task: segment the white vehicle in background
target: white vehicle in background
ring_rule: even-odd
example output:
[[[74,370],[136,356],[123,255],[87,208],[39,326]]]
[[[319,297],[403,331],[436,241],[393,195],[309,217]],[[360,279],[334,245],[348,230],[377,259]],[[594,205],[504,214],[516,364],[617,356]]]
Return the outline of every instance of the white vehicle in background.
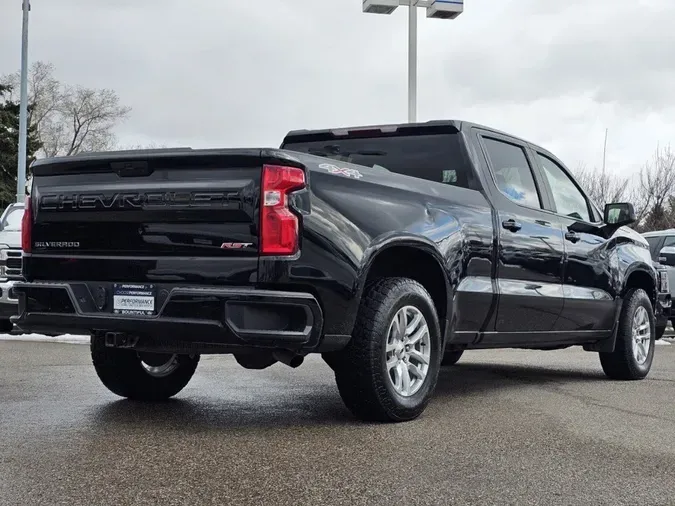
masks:
[[[0,332],[8,332],[12,330],[13,325],[8,318],[17,314],[18,302],[13,293],[13,286],[16,280],[21,279],[22,256],[21,243],[21,226],[24,208],[24,203],[14,203],[7,207],[0,218]]]
[[[666,266],[670,283],[671,295],[675,299],[675,286],[672,284],[675,283],[675,229],[666,229],[668,230],[653,231],[642,234],[648,242],[652,259],[655,263]],[[656,332],[656,339],[660,338],[665,331],[665,327],[657,327]],[[675,314],[671,308],[671,312],[668,318],[675,328]]]

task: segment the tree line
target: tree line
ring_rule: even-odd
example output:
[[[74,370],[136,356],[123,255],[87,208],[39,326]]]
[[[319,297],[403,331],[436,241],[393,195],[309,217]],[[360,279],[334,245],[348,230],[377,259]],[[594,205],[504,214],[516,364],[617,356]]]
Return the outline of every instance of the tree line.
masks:
[[[27,161],[29,166],[36,157],[67,156],[89,151],[103,151],[119,148],[113,129],[128,117],[132,109],[121,104],[118,95],[112,89],[96,89],[63,83],[54,76],[54,66],[50,63],[37,61],[29,69],[29,87]],[[675,152],[668,146],[657,146],[651,159],[629,178],[582,165],[573,171],[578,181],[600,208],[611,202],[632,202],[638,218],[635,228],[641,232],[675,227]],[[0,204],[2,208],[15,201],[17,174],[19,118],[19,95],[20,73],[16,73],[0,76]],[[131,149],[145,147],[132,145]]]
[[[675,153],[669,144],[657,147],[649,160],[643,164],[638,171],[629,176],[620,176],[601,170],[591,168],[581,165],[573,172],[579,183],[587,192],[590,198],[602,209],[605,204],[613,202],[629,202],[633,204],[636,212],[637,220],[633,227],[639,232],[644,232],[675,228]]]
[[[117,143],[113,128],[129,116],[131,109],[121,104],[118,95],[113,90],[91,88],[63,83],[54,76],[54,65],[39,61],[33,64],[29,70],[28,97],[28,124],[27,161],[29,167],[31,162],[39,157],[67,156],[89,151],[103,151],[117,148]],[[0,203],[3,207],[16,200],[17,169],[18,159],[20,73],[15,73],[0,76]]]

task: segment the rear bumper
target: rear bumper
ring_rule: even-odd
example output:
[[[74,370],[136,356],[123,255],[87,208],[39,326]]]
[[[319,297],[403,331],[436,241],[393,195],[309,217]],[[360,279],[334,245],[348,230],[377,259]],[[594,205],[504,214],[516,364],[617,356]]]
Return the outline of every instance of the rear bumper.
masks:
[[[315,350],[320,343],[323,324],[323,314],[317,301],[312,294],[239,288],[183,286],[157,283],[157,314],[152,316],[120,315],[112,313],[112,283],[73,282],[69,283],[32,283],[18,282],[13,286],[19,302],[18,315],[11,320],[26,332],[105,333],[110,345],[144,349],[224,353],[250,348],[286,349],[299,352]]]

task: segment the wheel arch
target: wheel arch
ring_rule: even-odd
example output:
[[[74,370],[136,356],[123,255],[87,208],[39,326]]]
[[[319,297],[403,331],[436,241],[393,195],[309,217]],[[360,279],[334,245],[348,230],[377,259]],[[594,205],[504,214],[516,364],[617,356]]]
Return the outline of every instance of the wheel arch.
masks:
[[[426,238],[414,236],[400,236],[394,238],[390,238],[372,247],[362,268],[359,275],[360,285],[358,289],[358,301],[362,299],[366,287],[376,279],[383,277],[408,277],[420,283],[430,293],[438,314],[443,341],[446,337],[447,323],[451,316],[452,299],[448,277],[445,270],[443,257],[436,244]]]
[[[640,263],[636,263],[626,269],[621,287],[617,296],[617,302],[615,316],[615,324],[610,337],[597,343],[584,345],[584,349],[588,351],[613,352],[616,345],[617,335],[619,328],[619,319],[626,296],[631,289],[643,289],[647,294],[654,308],[656,303],[657,294],[656,289],[657,285],[656,274],[655,270],[646,264]]]
[[[620,291],[620,297],[623,299],[630,289],[637,288],[645,290],[651,301],[654,306],[656,303],[656,292],[657,284],[656,273],[654,269],[646,264],[636,263],[627,269],[625,275],[623,284]]]

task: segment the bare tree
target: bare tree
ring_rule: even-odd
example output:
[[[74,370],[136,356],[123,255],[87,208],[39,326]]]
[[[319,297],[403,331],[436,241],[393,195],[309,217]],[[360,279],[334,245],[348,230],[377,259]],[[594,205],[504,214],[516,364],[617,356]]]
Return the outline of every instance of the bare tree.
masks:
[[[30,125],[41,125],[51,115],[56,112],[60,101],[62,97],[61,83],[53,77],[54,68],[53,64],[39,61],[33,64],[30,69],[28,86],[29,96],[29,102],[28,121]],[[19,98],[17,90],[20,90],[20,75],[19,72],[2,77],[2,82],[11,85],[13,90],[11,100],[18,102]]]
[[[154,142],[151,142],[147,144],[138,144],[120,145],[116,146],[116,149],[125,151],[130,150],[151,150],[168,149],[169,146],[162,144],[158,144]]]
[[[631,186],[631,177],[620,177],[616,175],[610,175],[608,172],[595,169],[591,169],[584,165],[580,165],[573,172],[578,182],[585,190],[594,203],[602,210],[607,203],[626,201],[629,197]]]
[[[642,232],[675,227],[675,152],[669,145],[657,147],[650,160],[644,164],[637,174],[631,177],[617,177],[599,170],[590,169],[583,165],[578,166],[573,172],[578,181],[584,188],[590,197],[597,205],[602,206],[611,202],[633,202],[637,219],[634,227]]]
[[[675,191],[675,153],[671,148],[669,144],[664,147],[657,146],[651,160],[646,163],[640,171],[635,195],[636,211],[640,228],[644,231],[675,227],[675,218],[671,204],[671,199]]]
[[[54,156],[58,154],[70,155],[85,151],[103,151],[111,148],[115,145],[114,126],[128,115],[130,109],[119,104],[119,98],[114,91],[107,89],[96,90],[80,87],[68,87],[64,88],[62,96],[56,109],[57,113],[46,123],[41,135],[43,146],[46,156]]]
[[[130,108],[120,105],[119,96],[111,89],[92,89],[79,86],[66,86],[53,77],[54,67],[50,63],[36,62],[31,67],[29,75],[29,103],[31,107],[30,124],[35,127],[38,138],[42,145],[41,154],[48,157],[60,155],[72,155],[84,151],[96,151],[107,150],[115,146],[114,126],[128,116]],[[0,79],[0,83],[19,84],[19,74],[15,73]]]

